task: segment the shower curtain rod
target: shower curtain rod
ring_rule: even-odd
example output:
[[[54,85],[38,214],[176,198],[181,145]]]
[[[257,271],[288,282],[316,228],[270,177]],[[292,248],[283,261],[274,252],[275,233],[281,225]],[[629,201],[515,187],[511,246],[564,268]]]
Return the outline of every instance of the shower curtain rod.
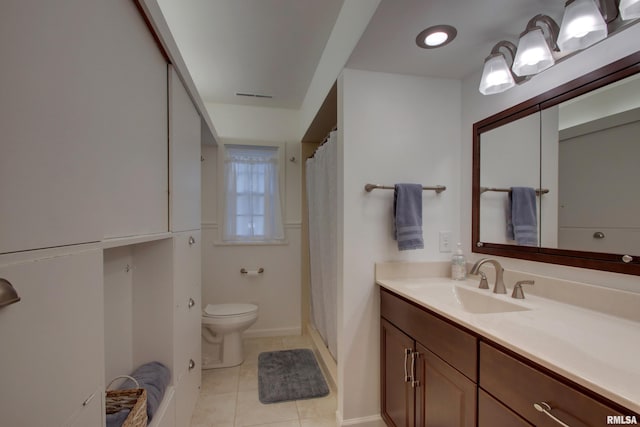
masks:
[[[370,192],[375,189],[395,189],[395,187],[393,186],[389,186],[373,184],[366,184],[364,188],[366,192]],[[441,185],[438,185],[434,186],[422,186],[423,190],[433,190],[437,192],[435,193],[440,193],[446,190],[446,186]]]

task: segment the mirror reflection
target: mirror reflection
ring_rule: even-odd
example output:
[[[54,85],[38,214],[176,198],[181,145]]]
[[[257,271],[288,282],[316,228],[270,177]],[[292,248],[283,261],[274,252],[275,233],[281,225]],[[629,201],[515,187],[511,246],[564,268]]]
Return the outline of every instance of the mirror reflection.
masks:
[[[640,198],[637,184],[640,180],[640,140],[640,78],[635,75],[487,131],[480,134],[480,208],[479,225],[480,242],[595,252],[640,255]],[[534,225],[537,241],[521,241],[513,233],[514,222]],[[521,204],[521,190],[509,191],[516,186],[536,191],[532,207]],[[528,218],[522,216],[522,205],[532,215]]]
[[[558,149],[558,222],[557,247],[543,240],[543,246],[594,252],[640,254],[640,198],[637,184],[640,180],[640,168],[638,164],[640,156],[640,79],[635,75],[545,110],[542,114],[542,126],[548,120],[558,123],[557,143]]]

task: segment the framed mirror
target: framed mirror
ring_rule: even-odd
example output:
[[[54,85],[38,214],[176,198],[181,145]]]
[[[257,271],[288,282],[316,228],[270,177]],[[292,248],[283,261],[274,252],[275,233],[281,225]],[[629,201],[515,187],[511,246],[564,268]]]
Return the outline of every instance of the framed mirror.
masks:
[[[640,275],[640,132],[640,51],[474,124],[473,156],[472,233],[473,252],[630,274]]]

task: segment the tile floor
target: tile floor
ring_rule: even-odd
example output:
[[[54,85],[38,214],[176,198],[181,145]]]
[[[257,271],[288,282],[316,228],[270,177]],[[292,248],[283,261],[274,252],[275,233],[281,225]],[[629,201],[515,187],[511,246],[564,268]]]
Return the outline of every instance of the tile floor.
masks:
[[[306,336],[292,336],[245,339],[245,362],[237,367],[208,370],[203,370],[201,392],[192,418],[191,427],[229,427],[252,426],[287,427],[336,427],[335,415],[336,409],[336,392],[332,389],[328,396],[321,398],[269,404],[260,404],[258,396],[258,356],[260,352],[299,348],[313,348],[310,339]]]

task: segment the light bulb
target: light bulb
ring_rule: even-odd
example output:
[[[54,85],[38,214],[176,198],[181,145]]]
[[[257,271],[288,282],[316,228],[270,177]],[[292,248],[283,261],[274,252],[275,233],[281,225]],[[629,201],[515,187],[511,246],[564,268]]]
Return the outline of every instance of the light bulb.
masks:
[[[564,52],[568,52],[586,48],[607,37],[608,33],[606,23],[594,0],[576,0],[566,6],[557,43],[560,50]]]
[[[501,53],[487,58],[484,67],[479,90],[482,94],[487,95],[503,92],[516,85],[505,58]]]
[[[425,44],[429,46],[437,46],[445,42],[449,37],[447,33],[443,32],[436,32],[429,35],[425,38]]]
[[[521,36],[512,68],[514,73],[519,76],[534,75],[552,66],[555,62],[550,49],[541,28],[535,26],[532,30],[528,31]]]

